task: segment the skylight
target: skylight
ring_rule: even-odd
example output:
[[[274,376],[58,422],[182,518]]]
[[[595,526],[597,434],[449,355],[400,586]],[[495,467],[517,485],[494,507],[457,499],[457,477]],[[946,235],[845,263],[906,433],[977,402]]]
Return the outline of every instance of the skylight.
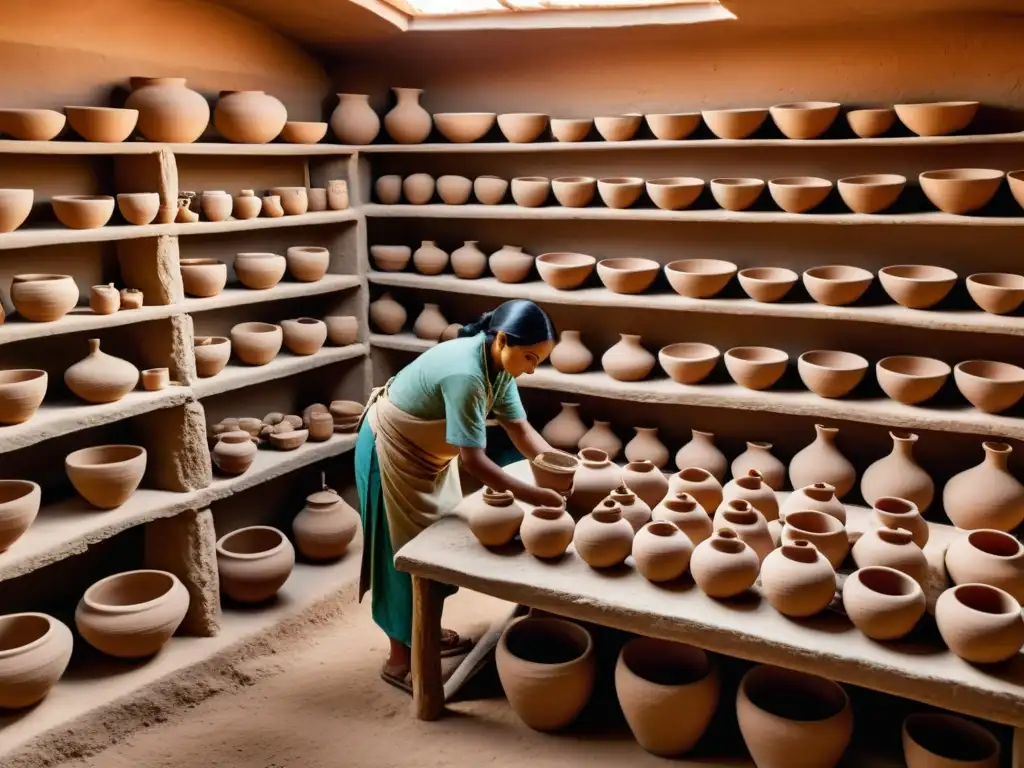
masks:
[[[389,4],[399,10],[412,16],[440,16],[513,13],[519,11],[609,9],[638,9],[662,6],[673,6],[706,3],[708,0],[384,0]]]

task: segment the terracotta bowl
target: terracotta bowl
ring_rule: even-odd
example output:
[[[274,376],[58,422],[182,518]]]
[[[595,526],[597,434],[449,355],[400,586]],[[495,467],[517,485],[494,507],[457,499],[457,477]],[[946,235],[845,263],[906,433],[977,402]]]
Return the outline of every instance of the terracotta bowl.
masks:
[[[512,143],[527,143],[535,141],[543,132],[549,123],[549,115],[535,113],[506,113],[497,116],[497,122],[502,134]]]
[[[32,707],[44,699],[63,676],[72,655],[74,641],[71,630],[61,621],[45,613],[23,612],[0,615],[0,654],[0,707],[7,712],[14,712]]]
[[[1007,180],[1013,197],[1020,206],[1024,208],[1024,170],[1018,170],[1007,173]]]
[[[73,278],[69,275],[49,274],[18,274],[13,276],[10,291],[10,297],[19,315],[32,322],[51,322],[61,318],[77,305],[80,296],[79,289]]]
[[[542,452],[529,463],[535,482],[539,487],[548,488],[563,493],[571,490],[575,474],[579,466],[580,460],[576,456],[560,451],[555,450]]]
[[[839,114],[840,103],[817,101],[808,101],[783,104],[772,106],[769,111],[779,130],[789,139],[803,140],[817,138],[829,129]]]
[[[765,347],[752,346],[748,347],[735,347],[727,351],[724,356],[726,368],[733,380],[739,385],[752,390],[763,390],[769,388],[779,380],[785,372],[789,359],[788,354],[782,350]]]
[[[981,360],[971,360],[958,363],[954,369],[954,377],[957,387],[966,399],[979,410],[988,413],[998,413],[1006,410],[1016,404],[1024,395],[1024,368],[1001,362]]]
[[[895,109],[890,108],[869,108],[854,110],[847,113],[846,117],[852,131],[860,138],[873,138],[881,136],[890,130],[896,119]]]
[[[201,378],[206,378],[214,376],[224,369],[230,357],[231,351],[231,342],[228,337],[196,337],[194,344],[194,352],[196,361],[197,375]]]
[[[236,254],[233,264],[233,268],[238,279],[245,287],[255,290],[267,290],[278,284],[283,277],[287,267],[287,260],[283,255],[266,252],[245,252]]]
[[[65,115],[57,111],[46,109],[2,109],[0,113],[0,133],[5,133],[17,140],[40,141],[49,141],[59,135],[64,128],[67,120]]]
[[[643,292],[654,282],[661,268],[660,264],[653,260],[641,258],[628,258],[620,258],[604,259],[597,263],[597,272],[602,283],[612,292],[622,294],[635,294]]]
[[[681,384],[695,384],[703,380],[711,373],[721,356],[720,350],[710,344],[695,342],[666,345],[660,350],[658,356],[659,363],[668,376],[674,381]]]
[[[715,135],[722,139],[731,139],[735,140],[747,138],[757,131],[769,116],[769,110],[762,108],[741,108],[737,109],[705,110],[701,113],[704,121]]]
[[[701,121],[701,116],[699,112],[690,112],[688,113],[653,114],[647,114],[645,118],[651,131],[657,139],[669,141],[681,140],[690,135],[699,125]]]
[[[307,440],[309,435],[309,431],[305,429],[301,429],[271,434],[269,439],[274,448],[278,450],[294,450],[302,446]]]
[[[760,196],[766,185],[763,180],[754,178],[719,178],[711,180],[710,185],[712,195],[719,206],[726,210],[737,212],[745,210],[751,206]]]
[[[359,331],[359,319],[353,315],[328,315],[324,319],[328,332],[328,337],[332,344],[339,346],[346,346],[356,342]]]
[[[859,355],[843,351],[815,350],[803,353],[798,359],[798,372],[803,382],[808,389],[821,397],[828,398],[836,398],[844,396],[854,389],[863,379],[868,367],[868,361]]]
[[[803,272],[803,284],[809,295],[818,303],[828,306],[844,306],[857,301],[865,292],[874,278],[871,272],[858,267],[838,265],[816,266]]]
[[[328,123],[322,122],[287,121],[282,130],[280,136],[286,143],[311,145],[319,143],[327,135]]]
[[[232,349],[239,360],[249,365],[265,365],[274,359],[280,350],[283,342],[283,332],[280,325],[261,322],[243,322],[232,327],[230,333]]]
[[[378,270],[388,272],[399,272],[405,269],[411,258],[412,250],[409,246],[395,245],[374,245],[369,248],[375,266]]]
[[[904,759],[908,768],[925,768],[929,766],[957,766],[985,768],[998,765],[1001,749],[998,739],[985,727],[959,716],[938,712],[917,712],[906,716],[902,726],[902,739]]]
[[[552,179],[551,184],[552,193],[558,202],[565,207],[581,208],[590,204],[594,197],[597,186],[596,178],[584,176],[571,176],[569,177],[560,177]]]
[[[34,189],[8,189],[0,189],[0,233],[12,232],[20,227],[26,220],[31,212],[34,199]]]
[[[736,265],[727,261],[715,259],[685,259],[671,262],[664,267],[666,278],[675,292],[682,296],[690,298],[709,298],[720,292],[728,283],[737,270]]]
[[[499,177],[486,175],[475,177],[473,184],[473,188],[474,194],[479,203],[487,205],[496,205],[501,203],[505,197],[509,187],[509,181]]]
[[[511,180],[511,194],[516,204],[525,207],[539,207],[547,201],[551,185],[549,179],[542,177],[518,177]]]
[[[979,107],[979,101],[951,101],[945,102],[894,105],[895,113],[904,125],[919,136],[943,136],[959,131],[967,127],[975,117]]]
[[[0,551],[5,551],[28,530],[36,518],[39,511],[41,499],[41,488],[37,483],[25,480],[8,479],[0,481]]]
[[[111,196],[99,195],[57,195],[50,200],[55,214],[59,221],[67,227],[74,229],[87,229],[103,227],[110,219],[114,210],[115,198]]]
[[[539,274],[542,280],[553,288],[560,290],[572,290],[583,284],[593,271],[596,263],[595,257],[585,254],[569,252],[550,252],[538,256],[535,263]]]
[[[229,598],[242,603],[255,604],[264,602],[276,595],[292,573],[295,562],[294,546],[282,532],[269,526],[250,526],[238,529],[221,537],[216,543],[217,558],[221,589]]]
[[[65,110],[67,121],[75,132],[88,141],[118,143],[127,139],[135,128],[139,114],[138,110],[100,107],[68,106]]]
[[[1002,171],[987,169],[969,169],[930,170],[919,175],[919,182],[924,193],[933,204],[943,212],[951,214],[966,214],[977,210],[988,204],[997,192],[1004,175]]]
[[[210,258],[180,259],[180,269],[184,292],[191,296],[205,298],[216,296],[220,294],[226,285],[227,279],[227,265],[222,261]]]
[[[876,365],[876,378],[882,390],[892,399],[904,404],[913,405],[923,402],[931,398],[942,388],[952,371],[948,364],[940,360],[925,357],[909,356],[891,356],[880,360]]]
[[[815,177],[784,177],[769,181],[768,185],[770,194],[780,208],[789,213],[798,214],[808,212],[822,203],[832,190],[833,183],[826,179]]]
[[[488,133],[494,125],[496,120],[496,113],[478,112],[480,113],[438,113],[433,115],[434,125],[443,136],[453,143],[468,143],[476,141]]]
[[[594,122],[592,118],[551,118],[550,123],[551,133],[557,141],[571,143],[583,141],[592,129]]]
[[[845,204],[855,213],[872,214],[885,210],[895,203],[906,185],[906,177],[894,174],[875,174],[842,178],[837,182],[838,191]]]
[[[463,205],[469,201],[473,187],[473,182],[468,178],[457,175],[442,175],[436,179],[436,191],[444,203],[450,205]]]
[[[48,375],[45,370],[35,369],[12,369],[0,371],[0,424],[18,424],[30,420],[44,399],[48,383]]]
[[[879,270],[878,277],[883,288],[892,299],[902,306],[914,309],[922,309],[930,307],[942,301],[951,291],[957,280],[957,274],[951,270],[942,267],[921,265],[899,265],[885,267]]]
[[[138,488],[146,468],[147,452],[143,447],[131,445],[104,445],[82,449],[69,454],[65,460],[65,468],[69,479],[76,490],[87,502],[100,509],[113,509],[122,505]]]
[[[672,177],[670,178],[653,179],[646,182],[646,190],[648,195],[658,208],[666,210],[677,210],[686,209],[697,200],[704,188],[704,180],[693,177]]]
[[[643,119],[642,114],[625,114],[627,115],[595,117],[594,122],[597,131],[605,141],[626,141],[633,138],[640,126]]]
[[[757,301],[768,303],[779,301],[787,294],[799,279],[798,273],[786,268],[770,267],[747,268],[738,272],[737,278],[741,287],[749,297]]]
[[[618,209],[624,209],[630,207],[638,199],[644,188],[644,180],[637,177],[609,177],[598,180],[597,186],[600,197],[609,208]]]
[[[968,292],[977,305],[985,311],[994,314],[1004,314],[1015,311],[1024,301],[1024,276],[1010,273],[980,273],[968,276],[966,280],[966,285]]]
[[[160,209],[160,198],[158,192],[151,193],[121,193],[117,195],[117,203],[118,209],[126,221],[133,225],[142,226],[152,223]]]

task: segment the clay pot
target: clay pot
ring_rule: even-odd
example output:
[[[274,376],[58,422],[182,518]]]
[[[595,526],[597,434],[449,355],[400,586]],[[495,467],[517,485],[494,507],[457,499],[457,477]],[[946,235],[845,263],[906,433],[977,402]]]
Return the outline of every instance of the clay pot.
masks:
[[[813,544],[820,553],[825,556],[834,569],[839,569],[850,550],[849,540],[844,524],[834,517],[824,512],[813,510],[797,510],[786,514],[781,534],[781,542],[785,544],[803,540]]]
[[[906,177],[895,174],[873,174],[847,177],[839,179],[837,187],[843,201],[854,213],[869,214],[879,213],[891,207],[899,197],[906,184]]]
[[[789,359],[788,354],[781,350],[765,347],[735,347],[725,352],[724,359],[727,371],[736,383],[746,388],[754,390],[765,390],[777,382],[785,372]]]
[[[90,290],[90,298],[89,302],[92,312],[99,315],[107,315],[112,314],[120,309],[120,294],[113,283],[106,285],[100,285],[92,286]]]
[[[490,255],[488,265],[491,272],[500,283],[520,283],[530,274],[534,264],[534,257],[524,253],[521,246],[503,245],[501,249]]]
[[[274,359],[280,350],[283,340],[283,334],[281,326],[273,324],[260,322],[247,322],[237,324],[231,328],[230,333],[232,348],[237,358],[248,365],[265,365]]]
[[[464,510],[470,529],[479,542],[486,547],[499,547],[509,543],[518,534],[524,515],[523,510],[516,502],[511,491],[497,491],[484,487],[482,494],[470,502]]]
[[[741,287],[753,300],[767,303],[779,301],[787,294],[799,278],[796,272],[785,268],[766,267],[740,270],[736,275]]]
[[[560,373],[570,374],[582,373],[589,368],[593,360],[593,355],[582,342],[579,331],[571,330],[565,330],[560,332],[559,341],[551,351],[550,362]]]
[[[851,738],[853,727],[853,716],[848,697],[842,687],[835,682],[802,672],[763,665],[759,665],[747,672],[741,680],[737,697],[737,716],[741,734],[753,761],[760,768],[833,768],[840,760]]]
[[[789,476],[792,487],[799,488],[819,482],[827,483],[833,486],[837,497],[841,499],[852,489],[856,479],[856,471],[852,464],[845,458],[836,446],[837,428],[815,424],[816,439],[794,456],[789,465]]]
[[[617,294],[636,294],[641,293],[649,287],[655,280],[661,268],[659,263],[649,258],[620,258],[604,259],[597,263],[598,276],[607,289]]]
[[[117,206],[124,219],[133,225],[142,226],[150,224],[156,218],[160,205],[159,193],[123,193],[116,196]],[[227,212],[230,214],[230,204]]]
[[[1014,531],[1024,519],[1024,486],[1008,470],[1007,466],[1012,447],[1005,443],[985,441],[983,445],[985,456],[983,462],[956,475],[948,481],[943,490],[943,508],[949,518],[957,528],[968,530],[986,528],[1004,531]]]
[[[688,568],[693,546],[689,538],[674,524],[664,521],[655,521],[646,524],[637,532],[633,540],[632,555],[637,570],[649,581],[657,583],[671,581],[682,575]]]
[[[330,120],[330,126],[333,134],[342,144],[365,145],[372,143],[379,133],[381,123],[380,119],[369,104],[369,96],[365,94],[348,94],[338,93],[339,103],[332,113]]]
[[[512,197],[516,204],[523,207],[539,207],[547,201],[550,190],[550,180],[544,177],[518,177],[511,180],[511,191]]]
[[[183,620],[190,604],[189,592],[173,573],[156,570],[135,570],[112,575],[95,583],[85,592],[76,609],[75,622],[80,635],[92,646],[103,653],[120,658],[137,659],[153,656],[167,643]]]
[[[308,209],[308,199],[305,187],[282,186],[272,188],[271,195],[280,197],[281,206],[285,215],[301,215],[307,213]]]
[[[717,178],[711,180],[709,184],[713,197],[720,207],[728,211],[739,212],[748,209],[760,196],[766,186],[763,180],[755,178]]]
[[[908,768],[998,768],[1001,751],[999,741],[984,727],[960,717],[944,713],[913,713],[904,720],[902,730],[903,755]]]
[[[415,321],[413,328],[415,335],[423,340],[438,341],[442,333],[448,328],[449,324],[440,311],[437,304],[426,303]]]
[[[579,142],[585,139],[593,126],[593,118],[550,118],[550,126],[553,137],[558,141],[563,142]]]
[[[578,449],[591,448],[597,448],[608,454],[609,459],[614,460],[622,449],[622,442],[612,429],[609,421],[594,420],[592,427],[581,436],[578,442]]]
[[[374,188],[376,194],[379,201],[384,204],[396,204],[400,201],[403,191],[404,183],[400,175],[386,175],[380,177],[375,181]],[[433,194],[433,188],[431,185],[427,201]]]
[[[645,115],[646,122],[654,136],[659,140],[674,141],[683,139],[690,135],[700,125],[701,117],[700,112],[690,112],[686,113],[652,114]]]
[[[738,537],[735,531],[730,528],[724,528],[717,531],[709,538],[697,544],[690,560],[690,572],[698,587],[709,597],[724,599],[736,596],[746,591],[754,584],[760,570],[760,559],[753,549]]]
[[[0,709],[11,710],[27,708],[43,700],[64,673],[72,655],[73,642],[72,633],[66,625],[51,616],[40,613],[16,613],[0,617],[0,647]]]
[[[717,531],[726,528],[733,530],[739,538],[751,547],[762,561],[775,546],[764,515],[747,501],[740,499],[724,500],[713,515],[713,529]]]
[[[785,465],[771,453],[773,445],[766,442],[748,441],[744,452],[734,459],[731,465],[731,472],[733,477],[742,477],[748,475],[751,470],[756,470],[767,485],[773,490],[778,492],[783,490],[786,470]]]
[[[723,503],[735,500],[742,500],[748,503],[764,516],[766,521],[777,520],[780,516],[779,503],[774,490],[766,483],[758,470],[750,468],[746,475],[735,476],[723,489]]]
[[[979,101],[949,101],[942,102],[894,105],[895,113],[903,124],[919,136],[943,136],[959,131],[967,127],[974,118],[979,108]]]
[[[896,117],[895,112],[892,108],[869,108],[865,109],[852,110],[846,114],[847,120],[852,131],[860,138],[874,138],[879,137],[886,133],[893,125]]]
[[[769,115],[769,110],[761,108],[742,108],[735,109],[703,110],[701,114],[708,127],[719,139],[746,139],[759,129]]]
[[[320,350],[327,338],[327,326],[323,321],[307,317],[292,319],[282,321],[281,327],[283,342],[289,351],[297,355],[312,355]]]
[[[507,113],[497,115],[497,121],[499,129],[508,141],[515,143],[527,143],[535,141],[545,130],[549,119],[547,115],[535,113]]]
[[[94,507],[107,510],[121,506],[138,488],[146,468],[147,452],[141,446],[125,445],[104,445],[81,449],[66,456],[65,465],[67,476],[78,493]]]
[[[598,179],[597,186],[599,195],[607,207],[614,209],[623,209],[628,208],[634,204],[643,192],[644,186],[644,180],[638,177],[611,177]]]
[[[350,432],[355,430],[363,415],[365,408],[363,402],[353,401],[349,401],[337,400],[330,403],[328,411],[333,416],[336,432]]]
[[[873,566],[857,570],[847,578],[844,584],[842,598],[846,613],[857,628],[869,638],[882,641],[902,638],[912,630],[924,613],[926,606],[926,597],[919,582],[902,572],[885,566]]]
[[[880,360],[876,365],[876,378],[882,390],[891,398],[904,404],[913,405],[926,401],[935,395],[942,387],[952,371],[947,363],[933,358],[909,356],[892,356]]]
[[[434,125],[445,138],[454,143],[471,143],[485,136],[495,124],[496,113],[479,112],[477,113],[434,113],[433,118]]]
[[[347,346],[356,342],[358,335],[358,317],[350,315],[331,315],[324,318],[324,321],[327,327],[328,339],[336,346]]]
[[[934,483],[929,475],[917,463],[913,457],[913,447],[919,438],[916,434],[903,431],[892,431],[889,436],[893,439],[893,450],[889,455],[869,466],[862,476],[860,486],[862,498],[870,505],[882,496],[891,496],[911,501],[923,512],[927,511],[934,497]]]
[[[262,209],[263,204],[261,198],[255,196],[252,190],[242,190],[241,194],[234,196],[233,201],[233,216],[238,219],[243,220],[248,220],[258,217]]]
[[[287,263],[285,257],[278,254],[258,252],[237,253],[234,261],[233,268],[238,279],[245,287],[256,290],[265,290],[273,287],[280,282],[286,271]]]
[[[555,448],[571,452],[575,452],[581,439],[587,432],[587,428],[580,418],[578,403],[568,403],[562,402],[560,413],[543,427],[541,434],[545,441]]]
[[[119,306],[121,310],[130,310],[141,309],[144,303],[144,296],[142,291],[132,288],[125,288],[120,290],[119,295]]]
[[[226,139],[237,143],[254,144],[263,144],[273,140],[280,134],[287,120],[287,110],[278,99],[261,91],[223,91],[214,109],[213,120],[217,131]]]
[[[114,210],[115,200],[112,196],[98,195],[58,195],[51,198],[51,203],[55,216],[66,227],[79,230],[103,227],[110,219]]]
[[[839,398],[851,392],[862,380],[868,367],[868,361],[859,355],[840,351],[815,350],[803,353],[798,359],[798,373],[805,386],[820,397],[829,398]]]
[[[546,451],[539,454],[529,463],[535,482],[539,487],[551,489],[561,493],[568,493],[572,488],[575,474],[579,465],[579,460],[576,456],[560,451]]]
[[[182,259],[179,264],[184,292],[188,295],[203,298],[213,297],[219,295],[227,284],[227,265],[222,261],[210,258],[196,258],[192,259]]]
[[[44,109],[2,109],[0,113],[0,132],[7,134],[15,139],[29,141],[49,141],[57,137],[65,127],[67,119],[65,115],[54,110]]]
[[[96,404],[116,402],[137,386],[139,378],[139,371],[135,366],[124,360],[100,351],[100,339],[89,339],[90,352],[86,357],[66,369],[64,376],[64,382],[73,393],[86,402]]]
[[[285,211],[282,205],[281,197],[278,195],[267,195],[262,198],[262,211],[263,215],[272,218],[277,218],[285,215]],[[179,214],[179,221],[181,220]]]
[[[601,360],[602,367],[606,373],[614,379],[621,381],[638,381],[644,379],[653,369],[655,362],[655,357],[642,346],[640,336],[632,334],[620,334],[620,340],[603,354]]]
[[[392,139],[400,144],[419,144],[426,140],[431,131],[433,122],[430,115],[419,103],[423,89],[391,87],[396,97],[396,105],[385,115],[384,122],[385,130]]]
[[[321,122],[291,121],[286,121],[280,133],[280,138],[287,143],[310,145],[319,143],[326,135],[329,123]]]
[[[622,471],[622,478],[623,482],[629,490],[638,495],[648,507],[653,508],[664,499],[668,492],[668,481],[655,464],[648,460],[631,459],[627,446],[627,458],[629,462]]]
[[[557,618],[527,616],[512,622],[502,633],[495,652],[495,658],[499,679],[514,712],[529,727],[539,731],[556,731],[570,724],[582,711],[589,700],[594,687],[595,675],[594,643],[588,631],[577,624]]]
[[[596,262],[595,257],[584,254],[567,252],[553,252],[539,255],[536,259],[537,270],[542,280],[556,290],[572,290],[579,287],[587,280],[594,269]]]
[[[1024,207],[1024,171],[1019,170],[1007,173],[1007,181],[1012,195],[1018,204]]]
[[[436,246],[435,241],[424,240],[413,254],[412,258],[414,266],[421,274],[433,276],[442,273],[450,260],[448,254]]]
[[[306,192],[309,212],[322,212],[327,210],[329,206],[329,202],[336,205],[338,202],[337,198],[343,197],[345,205],[330,208],[335,210],[347,207],[347,182],[327,181],[327,187],[308,187]],[[339,190],[329,190],[332,186],[337,187],[338,184],[346,185]],[[343,189],[344,195],[340,194]]]
[[[424,205],[430,202],[433,198],[436,187],[436,183],[433,177],[424,173],[417,173],[406,177],[402,182],[402,193],[408,203],[415,205]]]
[[[652,508],[629,487],[624,483],[611,492],[607,497],[619,504],[623,518],[629,522],[635,532],[639,531],[645,524],[651,520]]]
[[[626,643],[620,652],[615,670],[615,687],[618,700],[630,729],[642,748],[655,755],[670,757],[688,752],[693,749],[707,729],[718,707],[721,686],[716,668],[705,651],[688,645],[638,636]],[[687,712],[686,718],[679,718],[679,712]]]
[[[521,540],[527,552],[533,556],[542,559],[553,559],[561,557],[573,539],[575,523],[564,507],[537,507],[524,517],[519,532]]]
[[[567,503],[568,510],[576,516],[587,514],[596,508],[609,494],[623,483],[623,477],[620,468],[612,463],[605,452],[595,448],[583,448],[579,453],[580,464],[574,478],[572,492]]]
[[[448,325],[439,338],[440,342],[452,340],[458,338],[461,330],[464,326],[458,323],[453,323]]]
[[[231,355],[231,340],[225,337],[196,337],[194,347],[197,375],[201,378],[207,378],[217,375],[226,365]]]
[[[4,552],[26,532],[36,518],[40,506],[41,490],[39,485],[30,480],[0,480],[0,552]]]
[[[982,583],[999,588],[1010,594],[1019,602],[1024,604],[1024,547],[1019,540],[1007,533],[991,529],[980,529],[963,534],[949,545],[945,555],[945,565],[954,584]]]
[[[329,440],[334,432],[334,420],[330,413],[315,413],[310,416],[308,422],[308,440],[316,442],[323,442]]]
[[[784,520],[787,514],[801,510],[813,510],[832,516],[845,525],[847,518],[845,506],[835,495],[835,488],[827,483],[816,483],[800,489],[794,490],[781,505],[779,512],[780,519]]]
[[[712,372],[722,354],[713,345],[696,342],[671,344],[662,348],[659,352],[658,359],[662,368],[673,381],[682,384],[695,384],[705,379]]]
[[[28,217],[31,212],[34,198],[34,189],[0,189],[0,233],[12,232],[20,227]]]
[[[691,440],[678,450],[675,456],[675,462],[677,469],[681,470],[691,467],[700,468],[712,474],[720,484],[724,479],[727,467],[727,462],[725,456],[714,444],[714,433],[691,429]]]
[[[170,378],[169,369],[165,367],[158,368],[146,369],[141,372],[141,379],[143,388],[147,391],[160,391],[168,387],[170,383]]]
[[[477,240],[466,240],[464,245],[452,252],[450,260],[452,268],[458,278],[465,279],[477,279],[485,273],[487,268],[487,256],[479,249]]]
[[[153,142],[186,143],[194,142],[203,134],[210,120],[210,107],[203,96],[187,88],[185,78],[153,78],[131,77],[132,91],[125,103],[126,108],[138,110],[137,130],[148,140]]]
[[[913,502],[900,498],[888,496],[884,496],[875,500],[872,506],[875,518],[881,526],[893,529],[903,529],[911,532],[915,543],[923,549],[929,538],[929,529],[917,506]]]
[[[1004,173],[998,170],[970,168],[923,172],[919,176],[919,182],[922,190],[931,202],[943,212],[956,215],[971,213],[987,205],[995,195],[1002,181]]]
[[[45,397],[49,377],[45,370],[37,369],[14,369],[0,372],[0,424],[18,424],[26,422],[33,416]]]
[[[834,265],[814,267],[805,271],[802,277],[803,285],[813,300],[827,306],[845,306],[858,300],[865,292],[873,280],[873,273],[858,267]]]
[[[490,205],[496,205],[502,202],[508,190],[509,184],[507,180],[492,176],[479,176],[474,179],[473,186],[474,195],[481,204]]]
[[[221,537],[216,543],[217,559],[221,589],[229,598],[242,603],[261,603],[275,596],[291,574],[295,561],[294,547],[281,531],[267,526],[251,526],[236,530]]]
[[[956,273],[946,268],[918,265],[887,266],[879,271],[879,279],[887,294],[900,305],[914,309],[924,309],[939,303],[949,294],[958,279]]]
[[[229,475],[240,475],[247,471],[253,463],[257,453],[257,445],[253,442],[252,435],[246,431],[233,431],[220,434],[211,451],[211,458],[215,466],[223,473]]]
[[[768,185],[770,194],[778,206],[784,211],[795,214],[805,213],[815,208],[822,203],[832,190],[833,183],[826,179],[815,177],[784,177],[771,180]]]
[[[295,246],[287,248],[286,263],[289,274],[296,280],[302,282],[316,282],[323,278],[327,271],[330,261],[330,253],[327,248],[310,246]]]
[[[552,179],[551,186],[554,195],[559,204],[565,207],[580,208],[585,207],[591,203],[595,195],[597,182],[595,178],[583,176],[571,176],[567,177],[559,177]]]
[[[999,413],[1015,405],[1024,395],[1024,369],[1018,366],[1000,362],[981,360],[972,360],[959,363],[954,368],[954,379],[959,390],[970,403],[980,410],[987,413]]]
[[[642,123],[643,116],[639,114],[628,114],[624,115],[594,117],[594,124],[598,132],[605,141],[627,141],[633,138]]]
[[[1015,657],[1024,645],[1024,623],[1019,602],[1005,591],[992,586],[977,583],[959,585],[943,591],[936,602],[935,618],[942,639],[953,653],[967,661],[979,664],[997,663]]]
[[[833,102],[809,101],[776,105],[771,107],[769,111],[777,127],[788,139],[803,140],[816,138],[827,132],[838,115],[841,104]]]
[[[664,267],[665,276],[673,290],[680,295],[690,298],[708,298],[717,294],[726,286],[737,270],[736,265],[727,261],[715,259],[685,259],[671,262]]]
[[[412,251],[410,247],[398,245],[374,245],[369,248],[376,269],[386,272],[399,272],[405,269],[411,258]]]
[[[1024,276],[1016,274],[1000,273],[977,273],[967,277],[965,282],[968,292],[977,305],[986,312],[999,315],[1015,311],[1024,301]]]
[[[658,428],[635,427],[636,436],[626,445],[625,455],[628,462],[649,462],[660,471],[668,462],[669,457],[668,448],[657,438]],[[665,485],[667,489],[667,479]]]
[[[891,568],[906,574],[919,583],[924,584],[929,572],[927,559],[922,550],[914,540],[912,532],[902,528],[896,529],[883,527],[869,529],[857,540],[852,549],[853,560],[859,568],[882,566]]]
[[[679,528],[690,540],[695,545],[711,537],[714,531],[711,518],[703,506],[699,504],[695,497],[685,492],[671,493],[659,504],[651,510],[651,519],[655,521],[669,522]]]
[[[614,500],[606,498],[598,504],[591,513],[582,517],[576,524],[573,539],[573,546],[580,558],[593,568],[600,569],[621,565],[631,553],[634,534],[633,528],[627,520],[622,517],[621,508]]]
[[[723,490],[721,484],[710,472],[698,467],[688,467],[669,477],[669,493],[673,495],[681,493],[691,494],[705,510],[712,511],[717,509],[723,501]]]
[[[472,190],[472,181],[466,177],[454,175],[444,175],[439,177],[436,182],[436,191],[444,203],[450,205],[462,205],[468,203]]]
[[[815,615],[826,609],[832,602],[836,589],[835,571],[825,556],[810,542],[803,539],[785,543],[778,549],[771,552],[762,562],[760,573],[761,590],[766,599],[780,614],[795,618],[803,618]]]

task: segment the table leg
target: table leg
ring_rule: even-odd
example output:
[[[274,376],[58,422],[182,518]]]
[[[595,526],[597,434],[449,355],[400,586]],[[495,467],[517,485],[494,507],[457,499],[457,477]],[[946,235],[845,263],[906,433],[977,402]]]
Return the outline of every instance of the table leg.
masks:
[[[1014,729],[1013,733],[1011,750],[1012,754],[1012,760],[1011,764],[1012,768],[1024,768],[1024,728],[1019,727]]]
[[[443,602],[433,581],[412,575],[413,599],[412,638],[412,670],[413,701],[415,716],[422,720],[434,720],[439,718],[444,707],[444,694],[440,653],[441,647],[441,623]]]

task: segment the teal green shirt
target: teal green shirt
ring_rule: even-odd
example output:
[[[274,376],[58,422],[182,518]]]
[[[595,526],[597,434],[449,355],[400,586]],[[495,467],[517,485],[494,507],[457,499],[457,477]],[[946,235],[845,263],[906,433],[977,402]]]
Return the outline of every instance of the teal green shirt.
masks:
[[[485,349],[486,335],[481,333],[473,337],[450,340],[432,347],[420,355],[396,375],[389,388],[389,400],[408,415],[427,420],[446,419],[446,441],[451,446],[486,448],[486,419],[490,409],[499,419],[514,421],[526,418],[515,380],[502,369],[489,388]],[[488,388],[493,392],[493,405],[488,409]]]

